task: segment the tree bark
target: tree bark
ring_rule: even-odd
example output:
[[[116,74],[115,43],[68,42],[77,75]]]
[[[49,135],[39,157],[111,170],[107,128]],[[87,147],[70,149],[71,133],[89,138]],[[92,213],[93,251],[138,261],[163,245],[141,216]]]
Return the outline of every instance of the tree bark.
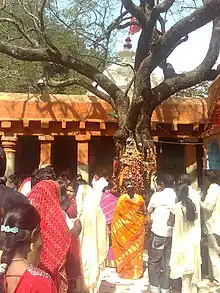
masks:
[[[127,115],[123,115],[126,119],[126,123],[124,124],[125,120],[116,134],[115,138],[120,134],[124,138],[120,140],[116,140],[119,145],[118,149],[120,150],[117,154],[116,164],[117,166],[114,171],[113,177],[119,186],[120,191],[123,192],[123,183],[125,179],[130,179],[136,193],[143,195],[148,197],[150,188],[150,184],[152,176],[155,175],[156,169],[156,155],[154,143],[153,144],[151,133],[151,109],[147,103],[142,103],[139,109],[140,110],[137,119],[133,125],[133,129],[126,128],[127,122]],[[121,116],[119,113],[119,117]]]

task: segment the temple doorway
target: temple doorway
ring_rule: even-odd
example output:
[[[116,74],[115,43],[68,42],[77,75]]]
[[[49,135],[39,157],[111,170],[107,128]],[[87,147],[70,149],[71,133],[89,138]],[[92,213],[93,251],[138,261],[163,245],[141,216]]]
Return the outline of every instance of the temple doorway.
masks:
[[[54,141],[52,144],[52,166],[54,167],[57,174],[59,177],[59,174],[68,170],[70,174],[71,179],[72,179],[76,176],[77,168],[77,144],[75,140],[75,137],[71,136],[56,136]]]
[[[40,159],[40,143],[37,136],[19,136],[18,139],[16,152],[15,165],[15,172],[21,176],[25,178],[25,177],[29,177],[35,169],[39,167]]]
[[[90,179],[95,173],[99,173],[103,170],[108,170],[110,175],[112,172],[113,160],[115,156],[115,147],[113,137],[107,137],[101,136],[99,137],[92,137],[92,138],[89,144],[89,167]]]
[[[184,152],[184,145],[179,144],[177,143],[179,142],[174,139],[172,140],[171,138],[167,139],[165,138],[160,139],[165,143],[161,142],[160,144],[160,142],[156,144],[157,154],[157,168],[159,172],[163,173],[167,173],[171,174],[175,176],[179,176],[185,173]],[[173,142],[173,144],[171,143],[169,142]]]

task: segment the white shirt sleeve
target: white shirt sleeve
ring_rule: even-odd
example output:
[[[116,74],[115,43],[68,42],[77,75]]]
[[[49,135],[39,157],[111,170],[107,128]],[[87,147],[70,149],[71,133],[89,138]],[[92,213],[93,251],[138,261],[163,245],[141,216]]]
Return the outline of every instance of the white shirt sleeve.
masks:
[[[215,206],[217,197],[220,191],[219,186],[214,184],[212,186],[211,184],[207,192],[204,202],[201,202],[201,207],[207,210],[212,211],[213,211],[213,210]]]
[[[156,206],[155,207],[156,201],[156,197],[157,193],[154,193],[151,198],[147,208],[147,211],[151,214],[155,208]]]
[[[64,211],[65,215],[66,223],[70,231],[71,230],[72,230],[74,226],[74,223],[73,222],[65,212]]]

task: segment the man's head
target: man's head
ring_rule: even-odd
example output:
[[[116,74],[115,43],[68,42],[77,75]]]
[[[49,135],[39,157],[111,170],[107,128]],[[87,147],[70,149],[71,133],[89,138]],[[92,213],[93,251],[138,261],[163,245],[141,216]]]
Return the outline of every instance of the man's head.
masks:
[[[173,188],[175,183],[174,177],[171,175],[169,174],[160,175],[163,176],[159,178],[161,179],[159,180],[161,183],[164,189],[165,188]]]
[[[87,185],[87,183],[83,178],[81,174],[77,174],[76,179],[76,184],[79,185]]]
[[[109,172],[107,170],[103,170],[101,173],[101,177],[104,177],[107,181],[109,178]]]
[[[205,170],[205,173],[204,174],[208,181],[212,184],[212,183],[216,183],[218,182],[218,178],[217,173],[215,170]]]
[[[188,174],[185,174],[181,175],[178,179],[178,184],[182,184],[190,186],[192,184],[192,180],[190,175]]]

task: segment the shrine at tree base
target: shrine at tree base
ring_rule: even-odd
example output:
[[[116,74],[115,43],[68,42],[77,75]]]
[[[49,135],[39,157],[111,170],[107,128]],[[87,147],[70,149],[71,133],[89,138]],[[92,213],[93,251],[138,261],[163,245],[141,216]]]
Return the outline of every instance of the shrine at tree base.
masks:
[[[220,76],[218,76],[209,89],[207,103],[208,119],[209,125],[209,129],[204,132],[201,137],[202,137],[204,145],[204,169],[218,170],[220,176]]]
[[[29,175],[32,171],[40,165],[52,164],[58,173],[69,169],[73,176],[78,172],[86,179],[103,169],[112,169],[112,162],[115,155],[115,150],[113,138],[118,126],[113,110],[110,105],[94,96],[54,95],[45,95],[14,93],[0,93],[0,133],[2,144],[8,157],[7,175],[14,173]],[[160,170],[179,174],[186,171],[194,175],[196,185],[202,171],[202,162],[203,152],[200,137],[204,131],[208,121],[207,116],[207,98],[183,98],[179,97],[169,99],[157,108],[153,113],[151,127],[153,139],[156,143],[157,155],[157,163]]]

